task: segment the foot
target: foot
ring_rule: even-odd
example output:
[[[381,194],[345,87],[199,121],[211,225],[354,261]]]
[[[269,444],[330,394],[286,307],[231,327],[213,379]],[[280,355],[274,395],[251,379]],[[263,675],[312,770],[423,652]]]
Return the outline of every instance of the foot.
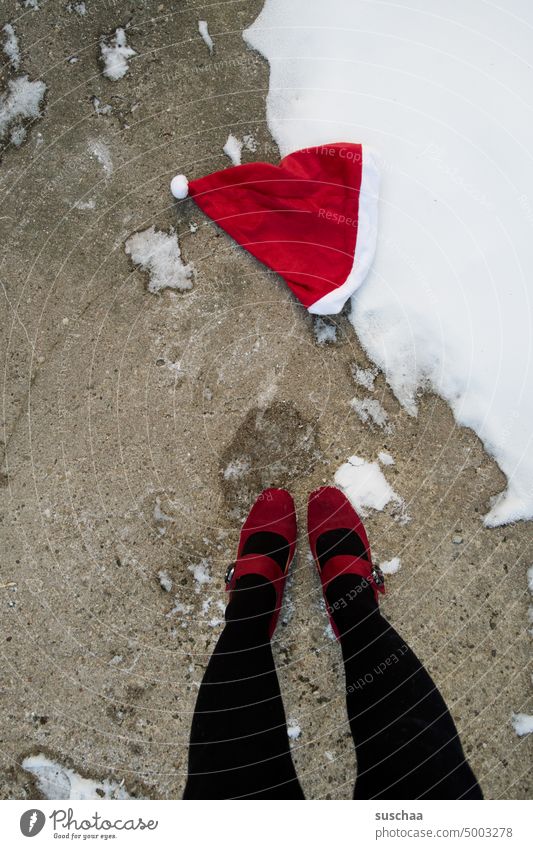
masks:
[[[229,568],[226,574],[226,590],[232,594],[238,582],[246,575],[260,576],[271,582],[276,594],[276,603],[269,622],[269,638],[273,634],[278,620],[287,576],[295,552],[297,533],[295,505],[291,495],[286,490],[270,488],[263,491],[256,500],[242,528],[235,562]]]
[[[385,593],[383,574],[379,568],[373,565],[368,538],[362,521],[348,500],[341,491],[335,487],[321,487],[310,494],[308,502],[308,531],[310,546],[320,577],[327,604],[326,592],[330,583],[341,575],[356,575],[365,580],[372,589],[377,601],[379,593]],[[333,630],[339,639],[339,633],[327,605]]]

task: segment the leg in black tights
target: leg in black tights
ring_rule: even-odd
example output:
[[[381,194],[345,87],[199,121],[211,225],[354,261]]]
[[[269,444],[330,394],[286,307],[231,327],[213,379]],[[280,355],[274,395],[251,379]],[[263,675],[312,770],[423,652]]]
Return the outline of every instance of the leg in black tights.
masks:
[[[471,769],[466,761],[456,728],[443,699],[433,681],[416,656],[381,614],[372,590],[366,580],[355,575],[343,575],[332,581],[327,590],[327,600],[340,634],[345,668],[348,716],[356,750],[358,772],[354,795],[356,799],[386,798],[393,799],[482,799],[482,793]]]
[[[286,720],[268,634],[270,616],[275,605],[275,592],[270,582],[260,576],[248,575],[239,580],[226,610],[226,625],[211,658],[199,691],[191,731],[188,778],[183,798],[200,799],[256,798],[269,799],[303,799],[304,795],[297,778],[289,749]]]

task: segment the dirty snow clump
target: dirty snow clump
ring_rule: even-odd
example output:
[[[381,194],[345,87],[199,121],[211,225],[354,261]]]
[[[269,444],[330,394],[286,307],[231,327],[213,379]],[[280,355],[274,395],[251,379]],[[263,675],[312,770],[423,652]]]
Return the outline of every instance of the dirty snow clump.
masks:
[[[377,369],[369,368],[362,368],[354,364],[352,367],[352,373],[355,381],[360,385],[370,391],[374,391],[374,383],[378,372]]]
[[[198,28],[199,32],[208,48],[210,53],[213,53],[214,45],[213,40],[209,33],[208,29],[208,25],[207,21],[203,20],[198,20]]]
[[[160,570],[158,573],[159,582],[162,588],[167,592],[171,592],[173,584],[172,580],[168,573],[164,570]]]
[[[327,321],[320,316],[315,319],[313,328],[316,341],[318,345],[332,344],[336,342],[337,334],[337,328],[335,324]]]
[[[243,135],[242,140],[230,133],[226,142],[223,148],[224,153],[229,157],[233,165],[241,165],[241,154],[243,148],[251,152],[256,152],[257,148],[257,141],[254,136],[250,133]]]
[[[11,24],[7,23],[4,26],[2,31],[6,34],[6,39],[4,43],[3,50],[9,61],[11,66],[14,70],[18,70],[20,63],[20,52],[18,40],[14,29]]]
[[[109,104],[103,104],[101,100],[95,95],[91,99],[92,105],[97,115],[109,115],[112,111],[112,106]]]
[[[168,234],[157,230],[152,226],[146,230],[136,233],[125,242],[125,250],[135,264],[149,274],[148,292],[155,293],[167,288],[184,291],[192,288],[194,272],[192,265],[185,265],[181,258],[181,252],[177,238],[173,230]]]
[[[22,762],[22,768],[34,775],[39,789],[47,799],[60,800],[79,800],[126,799],[131,798],[124,788],[122,784],[108,779],[102,781],[84,778],[75,771],[52,760],[41,753],[27,758]]]
[[[382,511],[391,501],[403,509],[404,505],[403,499],[395,492],[385,478],[377,462],[367,462],[362,458],[354,455],[338,469],[335,475],[335,483],[342,489],[357,511],[365,515],[368,508]]]
[[[351,400],[350,405],[359,418],[364,423],[371,423],[389,432],[391,428],[388,422],[388,417],[386,412],[378,399],[369,398],[361,399],[356,397]]]
[[[533,715],[529,715],[524,713],[513,713],[511,720],[515,731],[518,736],[524,736],[533,732]]]
[[[208,568],[208,562],[206,559],[202,559],[199,563],[189,566],[188,570],[192,573],[197,586],[195,588],[197,593],[200,592],[201,587],[211,582],[211,577]]]
[[[8,92],[0,95],[0,139],[5,138],[9,129],[11,141],[18,146],[24,139],[26,135],[26,130],[22,122],[28,119],[35,119],[41,116],[40,105],[46,91],[46,85],[42,80],[30,81],[27,74],[8,81]]]
[[[399,557],[395,557],[390,560],[380,563],[380,567],[383,574],[388,575],[394,574],[398,572],[401,567],[401,561]]]
[[[73,3],[69,3],[66,8],[68,12],[76,14],[80,16],[84,16],[87,14],[87,10],[85,2],[77,2]]]
[[[383,465],[387,465],[387,466],[396,464],[392,456],[389,452],[385,451],[381,451],[378,455],[379,462]]]
[[[300,738],[301,734],[301,728],[299,724],[296,719],[288,719],[287,724],[287,732],[289,740],[296,740]]]
[[[256,152],[258,145],[257,141],[251,132],[247,134],[243,135],[243,145],[248,151],[252,152]]]
[[[136,55],[136,51],[127,44],[126,34],[124,29],[120,27],[116,29],[114,36],[107,40],[104,35],[100,40],[101,59],[104,66],[103,75],[112,81],[116,81],[124,77],[129,68],[128,60]]]
[[[237,138],[237,137],[230,133],[223,148],[224,153],[229,157],[234,166],[241,164],[241,153],[243,145],[243,142]]]

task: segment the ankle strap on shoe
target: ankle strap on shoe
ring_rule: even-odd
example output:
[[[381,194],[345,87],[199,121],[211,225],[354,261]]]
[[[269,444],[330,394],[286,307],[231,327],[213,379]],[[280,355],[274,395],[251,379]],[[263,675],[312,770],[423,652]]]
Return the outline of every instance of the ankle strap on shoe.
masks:
[[[331,581],[340,576],[351,574],[357,575],[367,580],[374,590],[384,594],[385,592],[385,583],[383,574],[380,568],[374,565],[364,558],[356,557],[352,555],[337,555],[329,558],[320,573],[321,582],[325,590]]]
[[[262,554],[247,554],[237,559],[235,563],[231,564],[226,573],[225,580],[227,590],[231,590],[235,588],[236,581],[245,575],[252,574],[262,576],[275,584],[277,581],[284,580],[286,576],[282,572],[278,564],[274,559]]]

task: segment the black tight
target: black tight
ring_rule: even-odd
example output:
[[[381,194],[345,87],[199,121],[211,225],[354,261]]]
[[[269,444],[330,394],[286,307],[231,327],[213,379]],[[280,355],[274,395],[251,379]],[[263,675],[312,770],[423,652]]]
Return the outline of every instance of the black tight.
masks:
[[[455,725],[436,686],[416,656],[382,616],[371,589],[362,578],[348,574],[334,579],[327,590],[327,599],[340,634],[345,669],[348,716],[356,750],[358,771],[353,798],[430,799],[482,798],[481,790],[463,754]],[[226,611],[226,625],[209,663],[198,696],[192,724],[189,757],[189,773],[184,798],[241,798],[304,799],[289,750],[285,715],[268,635],[269,615],[275,603],[274,590],[266,579],[251,575],[241,578]]]

